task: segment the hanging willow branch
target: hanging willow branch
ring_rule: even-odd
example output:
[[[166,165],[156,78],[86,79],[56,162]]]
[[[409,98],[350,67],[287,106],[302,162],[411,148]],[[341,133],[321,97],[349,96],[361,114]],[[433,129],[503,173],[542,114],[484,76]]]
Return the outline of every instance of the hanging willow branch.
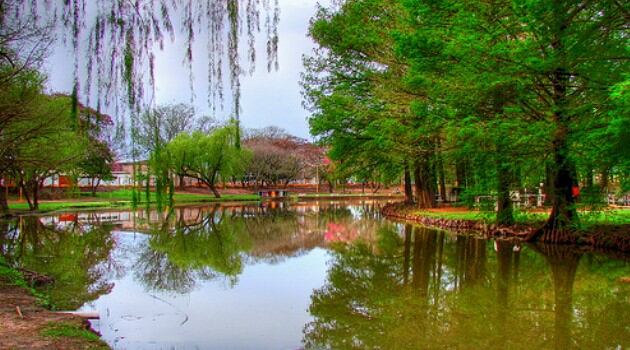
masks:
[[[176,36],[181,35],[185,44],[183,59],[188,69],[192,95],[193,74],[192,64],[195,57],[194,44],[196,40],[206,40],[208,64],[207,75],[209,105],[215,110],[217,105],[223,108],[224,91],[223,80],[223,67],[226,57],[229,70],[230,91],[233,101],[233,112],[237,119],[240,113],[241,89],[240,79],[244,71],[251,73],[255,66],[255,33],[261,31],[260,18],[264,12],[267,46],[268,70],[278,69],[278,38],[279,6],[276,0],[240,0],[1,0],[3,9],[1,21],[22,20],[26,18],[44,23],[54,23],[64,42],[70,45],[74,52],[74,91],[99,110],[113,105],[117,115],[125,108],[133,118],[152,101],[155,90],[155,52],[164,49],[165,40],[174,41]],[[241,62],[239,46],[242,39],[247,45],[247,58]],[[242,38],[244,28],[247,36]],[[119,115],[119,124],[124,122]],[[248,64],[248,71],[242,68]]]

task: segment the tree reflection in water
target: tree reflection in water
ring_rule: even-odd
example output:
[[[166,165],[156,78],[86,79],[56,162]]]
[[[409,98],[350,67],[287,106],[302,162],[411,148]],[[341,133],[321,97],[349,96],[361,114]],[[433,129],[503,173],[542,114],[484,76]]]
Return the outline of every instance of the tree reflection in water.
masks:
[[[58,308],[73,309],[110,291],[113,282],[133,273],[132,283],[140,283],[148,290],[180,294],[192,292],[198,285],[210,280],[226,281],[228,286],[234,285],[248,264],[291,264],[291,259],[319,248],[328,250],[330,254],[317,254],[328,267],[326,283],[312,293],[309,311],[313,319],[303,329],[304,347],[312,349],[484,348],[499,349],[629,348],[630,340],[627,317],[630,313],[630,285],[618,283],[619,278],[630,274],[627,262],[622,259],[609,259],[597,254],[577,252],[567,247],[522,246],[510,241],[490,241],[381,220],[377,202],[327,203],[322,202],[267,206],[221,206],[177,208],[169,212],[125,213],[129,220],[116,219],[113,225],[101,223],[97,216],[79,219],[72,215],[49,218],[25,217],[15,221],[0,222],[0,253],[13,265],[53,276],[57,282],[49,287],[53,302]],[[111,235],[113,226],[120,232]]]
[[[380,206],[370,201],[356,207],[357,213],[338,203],[327,203],[319,205],[308,205],[267,207],[259,206],[219,206],[199,208],[177,208],[160,215],[146,215],[155,219],[146,227],[150,237],[141,247],[141,251],[133,267],[135,276],[148,290],[182,293],[190,292],[198,282],[224,278],[231,287],[236,284],[245,264],[265,263],[272,264],[281,263],[288,258],[302,255],[317,247],[324,247],[329,243],[326,238],[331,226],[339,229],[333,240],[353,240],[359,236],[368,237],[382,224],[373,218],[380,213]]]
[[[221,276],[227,279],[230,285],[234,285],[243,268],[243,253],[251,249],[251,244],[242,215],[238,215],[216,206],[206,212],[199,212],[198,220],[185,221],[182,211],[174,210],[170,211],[167,216],[152,228],[147,242],[134,267],[137,277],[150,289],[182,293],[190,291],[197,281],[208,280]]]
[[[2,239],[0,247],[2,255],[17,268],[35,271],[53,278],[55,283],[41,287],[49,294],[51,306],[57,309],[72,310],[109,292],[113,285],[108,282],[112,275],[119,273],[118,265],[110,258],[115,243],[111,235],[112,226],[98,223],[100,222],[80,223],[74,215],[67,215],[61,220],[44,224],[40,217],[26,216],[10,222],[6,222],[0,226]]]
[[[619,300],[629,300],[629,289],[609,277],[614,270],[617,275],[628,272],[626,262],[608,263],[593,267],[579,279],[580,254],[568,247],[556,246],[521,247],[514,242],[500,241],[493,242],[466,236],[451,236],[438,231],[404,225],[400,230],[379,230],[378,244],[372,247],[364,242],[337,245],[334,250],[326,284],[312,293],[310,311],[315,320],[304,327],[304,344],[307,349],[378,349],[457,348],[527,349],[536,348],[564,349],[575,348],[622,348],[630,345],[630,331],[619,324],[628,324],[621,315],[630,311],[627,304],[610,316],[603,312],[619,305]],[[573,297],[575,284],[581,287],[578,298]],[[592,297],[602,291],[614,291],[597,298]],[[603,324],[610,326],[610,330],[604,330]]]

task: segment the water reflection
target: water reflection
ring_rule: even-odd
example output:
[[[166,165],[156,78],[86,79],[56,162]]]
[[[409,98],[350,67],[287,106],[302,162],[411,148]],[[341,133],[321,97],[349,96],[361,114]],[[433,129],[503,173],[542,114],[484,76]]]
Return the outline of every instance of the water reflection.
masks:
[[[304,342],[307,349],[399,349],[422,348],[553,348],[558,349],[581,348],[624,348],[630,345],[630,331],[627,326],[627,317],[630,313],[628,287],[614,280],[614,275],[628,273],[628,264],[588,254],[595,259],[579,274],[581,254],[568,247],[548,246],[522,247],[510,241],[491,242],[467,236],[452,237],[437,231],[406,225],[400,234],[391,230],[381,230],[377,246],[362,242],[335,247],[326,285],[313,292],[309,310],[315,319],[304,327]],[[398,247],[391,246],[400,236]],[[617,307],[621,307],[612,314],[606,313]]]
[[[50,295],[52,306],[59,309],[75,309],[83,304],[111,291],[112,285],[109,280],[118,270],[115,262],[109,259],[115,243],[111,235],[112,225],[106,225],[81,223],[73,216],[69,216],[60,221],[47,225],[37,217],[22,217],[12,222],[5,222],[1,225],[0,248],[2,255],[9,261],[15,263],[17,267],[46,274],[54,279],[54,285],[48,285],[44,287]]]
[[[97,325],[106,341],[116,348],[210,348],[404,349],[413,348],[475,348],[512,349],[625,348],[630,346],[630,331],[626,319],[630,312],[630,287],[617,281],[630,273],[627,261],[555,246],[525,246],[509,241],[491,241],[382,220],[378,211],[384,202],[344,202],[300,203],[259,206],[200,206],[158,211],[84,213],[51,217],[25,217],[13,222],[0,222],[0,248],[3,255],[16,266],[54,276],[56,283],[50,287],[53,305],[61,309],[81,308],[100,312],[101,320]]]

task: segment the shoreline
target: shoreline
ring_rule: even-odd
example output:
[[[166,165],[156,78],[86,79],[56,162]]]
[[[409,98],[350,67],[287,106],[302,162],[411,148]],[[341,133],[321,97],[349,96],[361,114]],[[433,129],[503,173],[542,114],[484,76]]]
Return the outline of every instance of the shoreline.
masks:
[[[149,207],[154,208],[158,205],[156,201],[147,202],[139,202],[134,205],[132,201],[123,199],[119,200],[109,200],[102,198],[99,200],[91,200],[99,198],[90,198],[86,200],[74,199],[47,201],[40,201],[40,209],[33,211],[20,208],[26,204],[22,202],[19,203],[15,202],[10,202],[11,215],[6,218],[23,216],[52,214],[81,211],[104,211],[116,209],[119,210],[130,210]],[[198,195],[201,198],[188,198],[185,200],[175,200],[172,207],[177,207],[195,205],[201,205],[235,203],[258,203],[268,201],[309,201],[332,200],[375,199],[400,199],[401,195],[389,194],[332,193],[320,193],[316,194],[300,194],[274,198],[263,198],[255,194],[247,195],[225,194],[220,198]],[[187,195],[190,193],[181,193]]]
[[[478,235],[485,238],[516,239],[525,243],[524,237],[540,227],[536,224],[519,224],[508,226],[499,225],[479,219],[457,219],[438,215],[432,216],[417,214],[418,208],[401,203],[395,203],[384,206],[381,211],[384,217],[391,220],[413,224],[418,224],[429,227],[449,231],[457,234],[470,233]],[[616,251],[625,254],[630,253],[630,224],[620,225],[608,225],[600,224],[593,227],[587,232],[583,232],[574,246]]]
[[[0,296],[2,300],[0,307],[0,348],[17,349],[111,349],[108,345],[100,339],[100,335],[91,328],[90,323],[85,319],[74,314],[51,311],[46,306],[46,297],[33,289],[25,279],[24,273],[7,266],[0,260]],[[41,283],[55,283],[49,281]]]
[[[115,198],[97,197],[95,198],[88,198],[84,200],[73,198],[58,200],[44,201],[40,201],[40,209],[32,211],[22,207],[27,204],[23,202],[10,202],[9,206],[11,211],[11,216],[38,215],[59,213],[81,211],[97,211],[102,210],[143,208],[148,206],[152,208],[157,206],[157,201],[139,201],[134,204],[133,201],[126,198]],[[261,198],[257,195],[224,194],[220,199],[209,195],[201,195],[185,193],[178,193],[184,197],[180,199],[175,198],[173,204],[174,207],[189,205],[238,202],[260,202]]]

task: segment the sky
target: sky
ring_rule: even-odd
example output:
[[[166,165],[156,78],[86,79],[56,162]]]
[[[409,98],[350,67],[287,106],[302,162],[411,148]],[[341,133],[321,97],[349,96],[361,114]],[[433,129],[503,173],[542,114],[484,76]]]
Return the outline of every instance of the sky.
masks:
[[[309,20],[315,13],[317,3],[328,3],[321,0],[279,0],[280,8],[279,41],[279,70],[268,73],[266,67],[265,38],[262,32],[258,37],[256,46],[257,52],[256,71],[251,75],[242,76],[242,101],[241,124],[246,128],[260,128],[268,126],[278,126],[299,137],[310,139],[307,118],[309,114],[302,106],[302,100],[299,83],[302,70],[302,55],[311,53],[314,46],[313,42],[307,35]],[[155,104],[184,103],[191,103],[191,94],[188,69],[184,64],[183,38],[177,36],[174,42],[168,41],[163,51],[156,51],[156,91]],[[70,93],[72,89],[72,48],[58,41],[45,69],[48,75],[48,87],[49,91]],[[195,45],[194,53],[203,57],[193,57],[194,88],[195,96],[193,103],[198,115],[212,115],[207,98],[207,65],[204,40],[199,40]],[[223,110],[217,109],[213,116],[219,120],[226,120],[232,115],[230,92],[226,89]]]

